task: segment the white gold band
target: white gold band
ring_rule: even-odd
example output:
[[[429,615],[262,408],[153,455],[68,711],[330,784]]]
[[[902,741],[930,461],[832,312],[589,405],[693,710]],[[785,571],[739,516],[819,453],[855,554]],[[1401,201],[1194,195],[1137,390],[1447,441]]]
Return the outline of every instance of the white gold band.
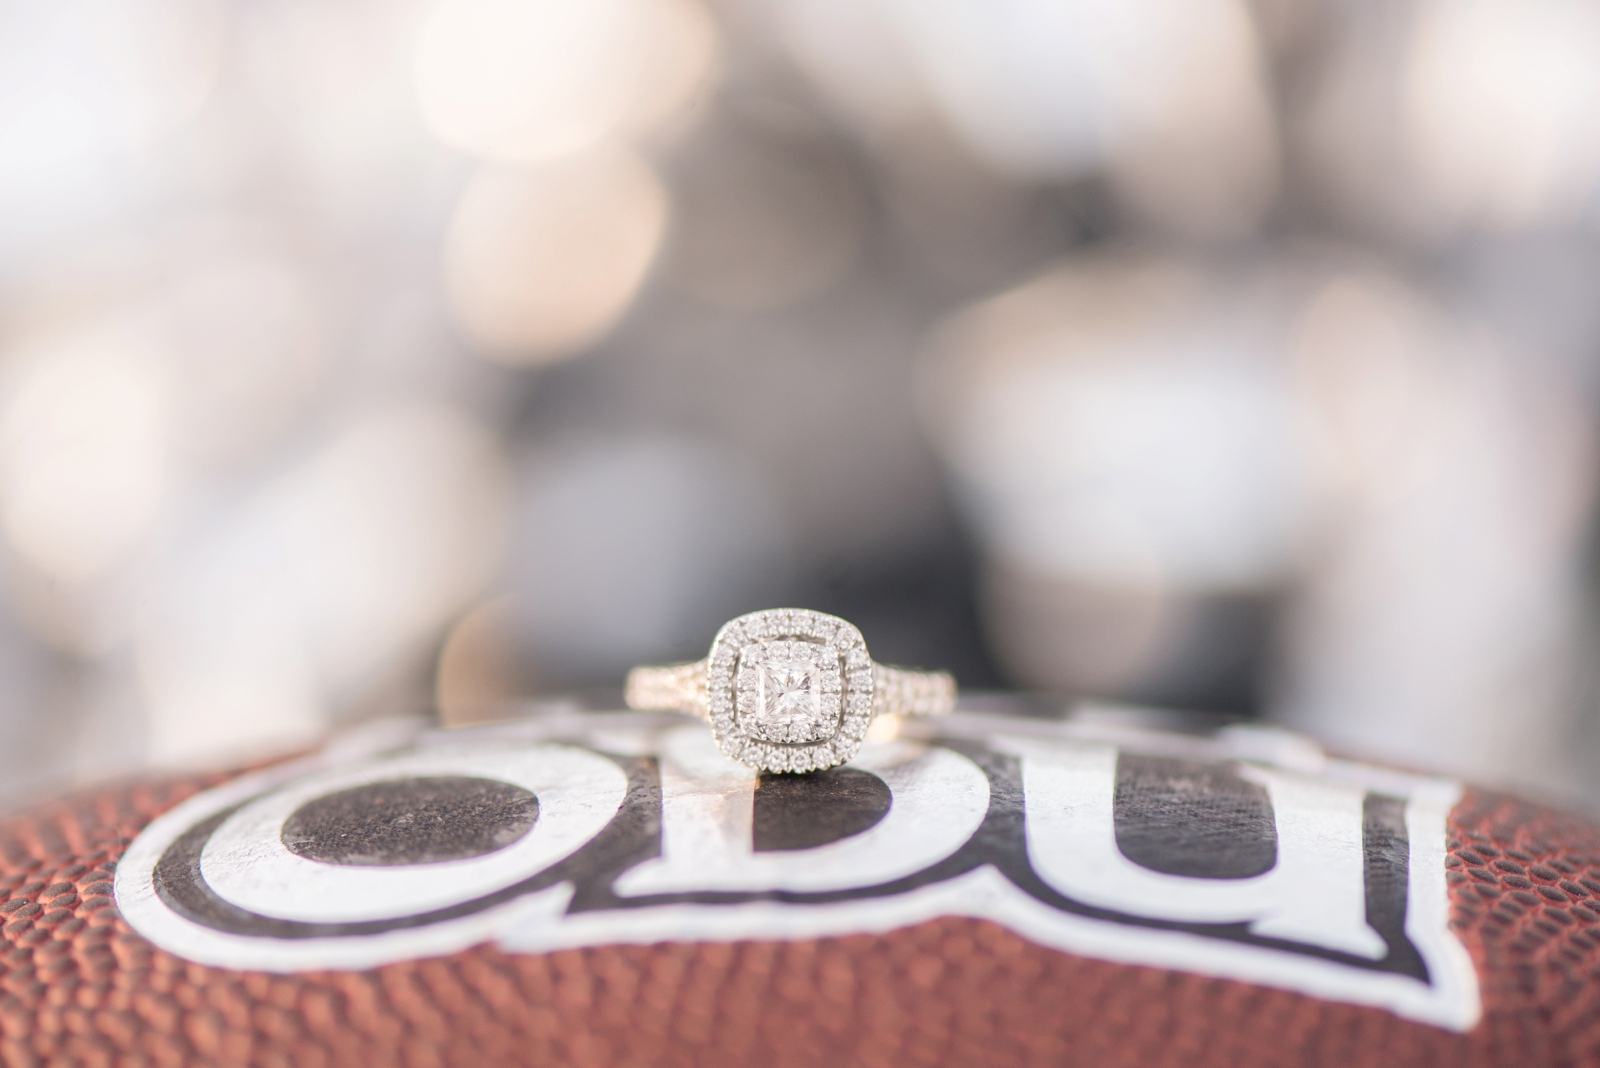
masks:
[[[954,711],[956,696],[956,685],[954,677],[946,671],[929,672],[904,669],[873,663],[873,716],[890,715],[944,715]]]
[[[667,710],[685,712],[702,719],[709,719],[709,701],[707,685],[707,659],[691,663],[662,666],[638,666],[629,671],[625,686],[625,703],[629,708],[639,710]]]

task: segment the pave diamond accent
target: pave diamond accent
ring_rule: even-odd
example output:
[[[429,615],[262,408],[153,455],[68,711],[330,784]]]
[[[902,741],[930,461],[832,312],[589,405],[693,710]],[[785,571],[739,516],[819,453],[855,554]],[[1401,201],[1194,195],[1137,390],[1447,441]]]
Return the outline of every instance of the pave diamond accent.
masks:
[[[828,645],[805,641],[777,640],[747,644],[741,651],[739,660],[737,706],[739,726],[751,737],[772,743],[801,744],[825,741],[836,733],[841,716],[842,682],[838,650]]]
[[[641,666],[630,670],[625,687],[625,702],[629,708],[644,709],[674,709],[689,712],[702,718],[707,717],[709,702],[707,688],[707,662],[703,660],[698,662],[658,667]]]
[[[909,671],[884,665],[873,665],[873,715],[895,714],[902,715],[943,715],[954,711],[956,695],[955,679],[947,672],[931,672]]]
[[[864,641],[856,627],[834,616],[808,610],[782,609],[747,614],[729,622],[719,631],[707,662],[707,713],[714,737],[723,754],[763,771],[805,772],[834,766],[852,758],[862,743],[871,715],[874,677]]]

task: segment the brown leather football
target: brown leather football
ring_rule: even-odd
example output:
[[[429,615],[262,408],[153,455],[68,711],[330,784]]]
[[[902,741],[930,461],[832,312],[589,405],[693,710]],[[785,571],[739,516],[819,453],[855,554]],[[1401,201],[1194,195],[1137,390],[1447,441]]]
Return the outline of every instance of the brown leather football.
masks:
[[[1333,759],[1304,738],[1250,725],[1175,733],[1137,719],[961,714],[868,744],[849,766],[807,776],[758,776],[716,754],[704,727],[671,716],[615,713],[544,717],[455,731],[369,732],[313,756],[242,773],[128,783],[42,805],[0,822],[0,1059],[7,1065],[884,1065],[1570,1065],[1600,1063],[1600,824],[1437,778]]]

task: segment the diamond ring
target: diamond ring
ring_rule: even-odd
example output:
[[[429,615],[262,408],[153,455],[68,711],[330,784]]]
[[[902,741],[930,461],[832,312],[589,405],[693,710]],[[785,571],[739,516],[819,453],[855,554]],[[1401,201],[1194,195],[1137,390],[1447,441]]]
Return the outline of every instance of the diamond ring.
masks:
[[[633,668],[626,681],[626,703],[633,709],[669,709],[691,713],[708,721],[721,753],[760,771],[807,772],[842,764],[855,756],[873,719],[884,714],[944,714],[954,708],[956,685],[950,673],[909,671],[872,662],[859,629],[841,618],[810,610],[776,609],[742,615],[721,627],[706,659],[689,664]]]

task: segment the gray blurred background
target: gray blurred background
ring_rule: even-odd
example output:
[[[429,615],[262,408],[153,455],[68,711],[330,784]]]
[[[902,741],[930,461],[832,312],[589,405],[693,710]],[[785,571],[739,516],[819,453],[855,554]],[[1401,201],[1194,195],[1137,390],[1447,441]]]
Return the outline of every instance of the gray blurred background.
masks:
[[[617,683],[631,663],[702,656],[717,625],[740,611],[791,603],[847,615],[883,661],[952,668],[968,688],[1024,688],[1247,715],[1311,731],[1346,751],[1594,800],[1600,797],[1594,527],[1600,375],[1600,0],[0,0],[0,803],[110,774],[221,763],[295,748],[359,717],[436,709],[450,723],[483,718],[506,698]]]

